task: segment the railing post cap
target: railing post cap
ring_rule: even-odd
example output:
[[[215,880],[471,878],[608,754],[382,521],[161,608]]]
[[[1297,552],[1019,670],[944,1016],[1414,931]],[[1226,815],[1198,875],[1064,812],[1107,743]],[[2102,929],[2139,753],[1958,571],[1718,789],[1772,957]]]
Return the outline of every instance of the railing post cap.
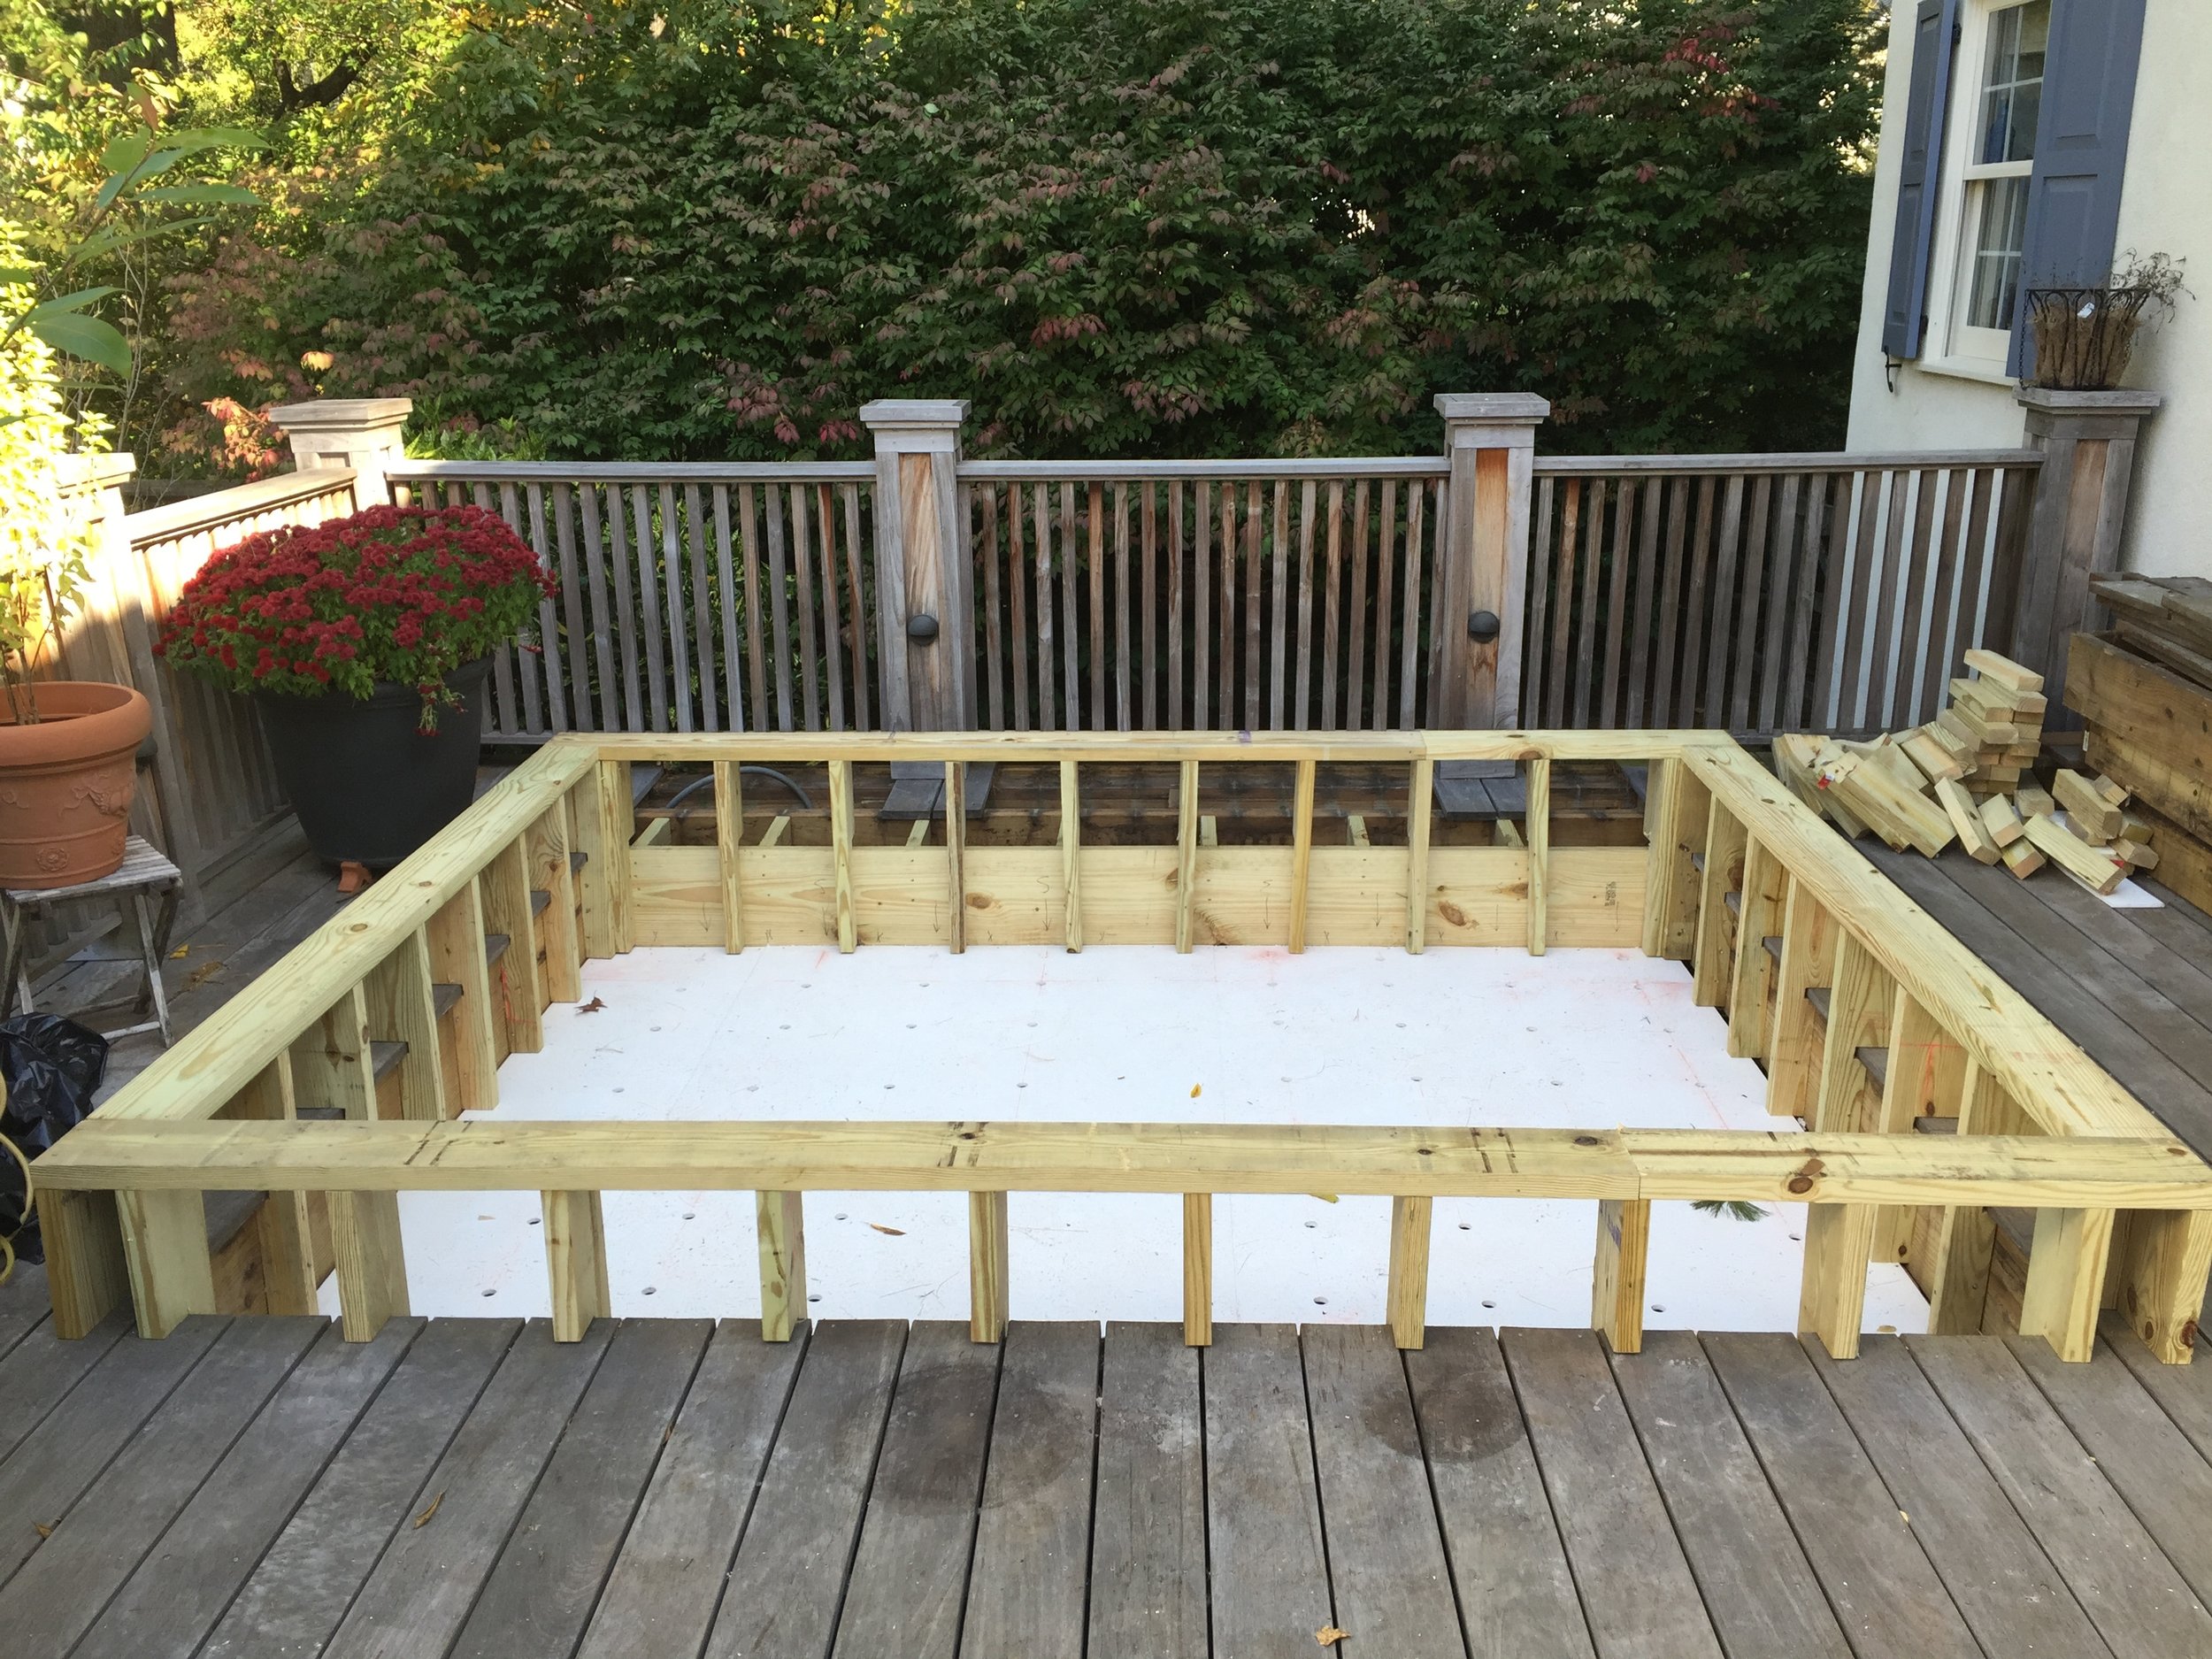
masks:
[[[1537,395],[1517,393],[1477,393],[1436,395],[1433,404],[1447,423],[1516,424],[1532,423],[1548,419],[1551,408],[1548,400]]]
[[[2132,388],[2119,388],[2102,390],[2068,390],[2024,385],[2016,388],[2016,401],[2024,408],[2053,414],[2117,415],[2149,415],[2162,407],[2163,396],[2156,392]]]
[[[971,407],[969,400],[878,399],[863,405],[858,413],[862,422],[872,430],[925,429],[956,429],[965,421]]]
[[[273,408],[268,412],[272,423],[288,433],[301,432],[320,433],[342,430],[376,430],[403,426],[413,409],[412,399],[405,397],[349,399],[320,399]]]

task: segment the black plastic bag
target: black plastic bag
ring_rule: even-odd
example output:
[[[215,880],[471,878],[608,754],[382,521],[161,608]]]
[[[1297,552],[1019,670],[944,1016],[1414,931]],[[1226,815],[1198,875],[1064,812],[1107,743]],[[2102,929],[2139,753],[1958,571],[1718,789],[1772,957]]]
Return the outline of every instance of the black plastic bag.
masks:
[[[32,1013],[0,1021],[0,1078],[8,1092],[4,1110],[0,1110],[0,1131],[33,1161],[93,1110],[95,1094],[104,1074],[111,1045],[100,1033],[59,1015]],[[0,1153],[0,1236],[10,1236],[18,1257],[33,1263],[44,1260],[35,1220],[27,1225],[21,1221],[25,1198],[21,1168]]]

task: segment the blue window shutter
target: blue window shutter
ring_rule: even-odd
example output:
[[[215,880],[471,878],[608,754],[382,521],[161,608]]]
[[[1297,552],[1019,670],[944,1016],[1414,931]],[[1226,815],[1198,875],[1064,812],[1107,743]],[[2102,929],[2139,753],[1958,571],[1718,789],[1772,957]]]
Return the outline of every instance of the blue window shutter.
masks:
[[[2024,300],[2016,313],[2007,372],[2023,377],[2031,371],[2024,289],[2041,287],[2094,286],[2106,279],[2113,260],[2145,12],[2145,0],[2054,0],[2021,267]]]
[[[1940,158],[1961,0],[1916,0],[1909,82],[1901,142],[1901,160],[1883,334],[1883,349],[1893,357],[1913,358],[1920,356],[1926,330],[1928,279],[1940,173]]]

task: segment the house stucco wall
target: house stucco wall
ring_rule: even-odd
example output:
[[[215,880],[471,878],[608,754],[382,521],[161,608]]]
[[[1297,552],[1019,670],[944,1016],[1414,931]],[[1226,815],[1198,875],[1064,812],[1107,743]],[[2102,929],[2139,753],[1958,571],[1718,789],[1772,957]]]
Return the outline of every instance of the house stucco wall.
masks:
[[[2124,567],[2150,573],[2212,576],[2212,186],[2207,186],[2201,158],[2212,143],[2212,29],[2200,0],[2148,0],[2117,236],[2117,251],[2162,252],[2185,260],[2195,298],[2183,297],[2174,316],[2139,343],[2124,384],[2162,393],[2167,404],[2144,428],[2123,553]],[[2010,447],[2023,442],[2024,421],[2011,384],[1906,365],[1887,372],[1880,340],[1896,209],[1896,157],[1886,142],[1878,157],[1847,444],[1853,450]],[[1893,7],[1884,104],[1901,120],[1909,79],[1912,8]],[[1947,184],[1946,208],[1955,203],[1955,184]]]

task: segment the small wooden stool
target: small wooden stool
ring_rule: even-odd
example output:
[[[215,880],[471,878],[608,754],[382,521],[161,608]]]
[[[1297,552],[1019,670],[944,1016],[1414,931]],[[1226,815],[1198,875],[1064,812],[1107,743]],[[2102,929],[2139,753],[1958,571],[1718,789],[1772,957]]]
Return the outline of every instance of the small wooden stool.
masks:
[[[146,980],[131,1009],[134,1024],[101,1033],[111,1040],[157,1030],[165,1047],[173,1041],[162,972],[180,891],[180,870],[139,835],[129,836],[123,864],[113,873],[93,881],[59,888],[0,890],[0,933],[5,935],[5,969],[0,975],[0,1018],[35,1010],[26,961],[30,920],[49,907],[69,902],[111,897],[138,940],[137,955],[86,956],[79,961],[139,962]],[[154,1018],[145,1020],[150,1003]],[[150,912],[150,900],[159,903]]]

